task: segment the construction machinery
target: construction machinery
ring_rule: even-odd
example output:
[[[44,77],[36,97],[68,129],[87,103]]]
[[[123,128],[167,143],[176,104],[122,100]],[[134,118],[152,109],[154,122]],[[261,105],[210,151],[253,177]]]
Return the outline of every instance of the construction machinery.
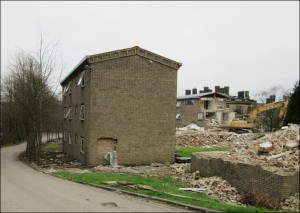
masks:
[[[251,111],[247,120],[235,120],[229,121],[227,126],[225,127],[229,129],[229,131],[239,133],[254,132],[254,125],[253,123],[258,113],[276,108],[280,108],[279,116],[280,118],[284,118],[288,104],[288,100],[284,100],[286,101],[282,101],[270,103],[259,106],[255,108]]]

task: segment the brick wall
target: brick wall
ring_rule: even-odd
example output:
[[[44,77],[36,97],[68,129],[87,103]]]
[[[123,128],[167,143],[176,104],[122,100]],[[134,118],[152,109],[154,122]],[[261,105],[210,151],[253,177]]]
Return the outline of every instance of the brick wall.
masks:
[[[194,172],[198,170],[200,172],[200,176],[205,177],[217,176],[221,177],[229,182],[232,186],[236,187],[239,192],[254,192],[258,193],[265,194],[276,199],[281,200],[291,195],[299,192],[299,170],[293,173],[276,173],[265,169],[258,165],[253,165],[236,162],[230,162],[222,159],[219,153],[193,153],[191,161],[191,171]]]
[[[176,120],[176,125],[181,126],[186,126],[192,123],[193,123],[206,128],[205,116],[205,112],[203,109],[203,102],[201,106],[199,106],[199,99],[194,99],[193,102],[193,104],[188,105],[187,103],[186,105],[186,100],[176,100],[181,102],[180,107],[177,107],[177,113],[179,113],[181,114],[181,118]],[[199,112],[203,112],[203,120],[198,120],[198,114]]]
[[[103,153],[98,153],[102,146],[101,139],[110,139],[116,141],[115,151],[117,152],[117,158],[118,164],[123,165],[148,164],[157,162],[161,163],[174,161],[175,143],[175,124],[176,100],[177,70],[154,61],[149,64],[149,59],[136,55],[114,59],[92,64],[91,79],[90,86],[91,90],[90,94],[89,121],[90,130],[89,134],[88,159],[88,164],[93,165],[109,163],[103,159]]]

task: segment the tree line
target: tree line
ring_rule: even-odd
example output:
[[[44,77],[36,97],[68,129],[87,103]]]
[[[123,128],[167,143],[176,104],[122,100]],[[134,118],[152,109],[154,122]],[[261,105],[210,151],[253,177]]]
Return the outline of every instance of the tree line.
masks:
[[[61,126],[62,108],[58,92],[60,75],[53,76],[57,71],[60,66],[57,59],[57,54],[58,48],[57,43],[51,42],[46,43],[41,32],[37,51],[32,53],[22,50],[14,56],[9,66],[9,74],[2,79],[1,90],[1,135],[3,134],[1,143],[23,141],[27,141],[26,152],[26,156],[31,160],[39,158],[40,149],[42,142],[42,132],[61,132]]]

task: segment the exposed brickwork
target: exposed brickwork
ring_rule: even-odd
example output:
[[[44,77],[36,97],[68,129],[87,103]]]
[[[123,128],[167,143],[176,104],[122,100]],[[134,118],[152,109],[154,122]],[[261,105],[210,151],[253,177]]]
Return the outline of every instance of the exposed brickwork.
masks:
[[[108,164],[104,157],[105,151],[114,151],[107,148],[112,148],[116,150],[119,165],[129,165],[174,162],[175,144],[175,119],[176,109],[177,65],[172,61],[151,53],[137,48],[113,52],[106,54],[95,55],[89,59],[90,63],[85,69],[86,84],[84,88],[76,85],[81,72],[84,68],[83,64],[61,83],[64,87],[71,79],[72,83],[72,94],[67,96],[63,103],[65,107],[72,106],[73,120],[64,119],[64,128],[67,134],[70,130],[72,133],[72,144],[68,144],[68,135],[62,149],[67,153],[89,165]],[[85,103],[86,117],[84,121],[79,121],[79,115],[80,105]],[[84,155],[81,151],[80,136],[85,138],[84,151]],[[78,140],[77,144],[73,141],[76,133],[78,136]],[[111,145],[109,141],[116,141],[115,148]],[[75,115],[75,105],[78,104],[78,113]],[[152,56],[154,60],[149,60],[148,55]],[[126,57],[117,57],[124,53]]]
[[[156,62],[149,63],[148,59],[136,55],[113,60],[105,61],[101,63],[92,64],[91,101],[91,106],[90,111],[92,115],[90,119],[91,131],[90,139],[91,145],[89,152],[89,164],[97,164],[96,160],[98,155],[97,148],[97,143],[92,143],[100,138],[110,138],[117,139],[117,146],[116,148],[119,164],[147,164],[157,162],[174,162],[174,156],[176,93],[176,81],[177,71],[174,69]]]
[[[291,195],[299,192],[299,171],[292,174],[284,174],[272,172],[272,170],[268,170],[258,165],[253,165],[235,162],[225,161],[221,157],[217,157],[214,153],[194,153],[192,157],[191,164],[191,168],[192,172],[198,171],[200,172],[200,176],[205,177],[217,176],[221,177],[229,182],[232,186],[236,187],[238,191],[243,192],[254,192],[266,195],[277,199],[281,201]]]

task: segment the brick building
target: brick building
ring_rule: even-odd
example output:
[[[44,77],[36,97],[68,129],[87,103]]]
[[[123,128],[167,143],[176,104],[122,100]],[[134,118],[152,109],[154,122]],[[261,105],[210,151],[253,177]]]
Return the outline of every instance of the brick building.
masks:
[[[213,119],[220,124],[226,124],[229,120],[233,120],[235,117],[235,113],[228,109],[225,102],[228,97],[229,99],[229,87],[220,88],[219,86],[216,86],[216,90],[214,93],[210,88],[204,86],[204,90],[200,90],[198,94],[196,87],[191,90],[187,90],[184,96],[177,97],[176,126],[179,127],[185,126],[192,123],[196,124],[199,126],[206,128],[208,127],[208,123]],[[221,93],[216,91],[222,91]]]
[[[130,165],[173,162],[175,149],[175,123],[176,105],[177,71],[181,64],[146,50],[139,47],[133,47],[126,49],[118,50],[84,57],[80,62],[61,83],[63,90],[64,119],[63,124],[64,134],[63,151],[88,165],[109,164],[109,161],[104,158],[105,154],[111,152],[116,153],[118,165]]]

